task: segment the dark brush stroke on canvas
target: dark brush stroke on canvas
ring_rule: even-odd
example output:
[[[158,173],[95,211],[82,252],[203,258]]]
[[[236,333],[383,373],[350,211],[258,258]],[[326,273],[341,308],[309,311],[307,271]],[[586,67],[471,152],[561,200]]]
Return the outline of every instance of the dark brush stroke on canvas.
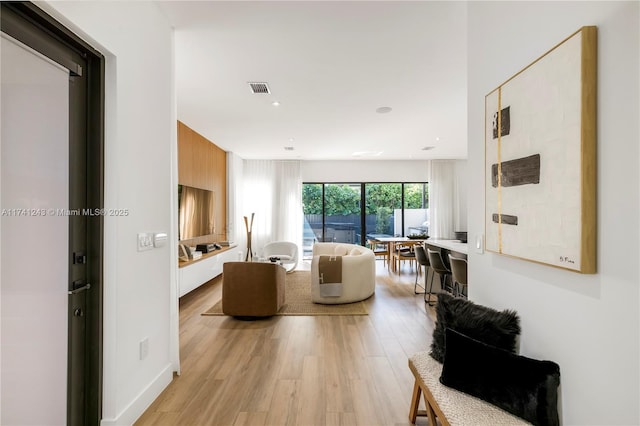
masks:
[[[501,109],[500,126],[500,137],[504,136],[509,135],[510,131],[510,106]],[[493,117],[493,139],[498,139],[498,113],[496,112]]]
[[[536,154],[530,156],[503,162],[501,164],[501,172],[500,187],[506,187],[519,186],[529,184],[539,184],[540,180],[540,155]],[[498,164],[492,164],[492,187],[498,187]]]
[[[510,215],[500,214],[495,213],[492,215],[492,219],[494,223],[500,223],[508,225],[518,225],[518,217],[514,215]]]

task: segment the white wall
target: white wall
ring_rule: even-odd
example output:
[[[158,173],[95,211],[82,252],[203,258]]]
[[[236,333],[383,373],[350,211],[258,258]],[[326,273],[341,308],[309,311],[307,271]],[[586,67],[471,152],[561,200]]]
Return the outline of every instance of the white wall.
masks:
[[[303,182],[333,182],[337,183],[360,182],[423,182],[428,181],[429,173],[429,162],[416,160],[410,161],[384,161],[370,160],[350,161],[301,161],[301,173]]]
[[[171,188],[177,188],[175,177],[176,116],[173,89],[173,31],[156,5],[150,2],[49,2],[41,6],[106,55],[105,207],[128,209],[130,213],[127,217],[105,217],[104,306],[103,424],[131,424],[172,379],[171,312],[176,302],[176,271],[175,204]],[[138,232],[172,232],[166,247],[138,253],[136,244]],[[140,360],[139,343],[146,337],[150,343],[147,359]]]
[[[480,303],[501,309],[512,308],[518,311],[522,320],[521,352],[528,356],[553,360],[560,365],[562,418],[565,425],[636,425],[640,423],[639,402],[639,236],[639,87],[639,2],[468,2],[468,91],[469,239],[483,232],[484,102],[484,96],[522,68],[584,25],[598,26],[598,236],[598,274],[583,275],[489,253],[483,254],[471,253],[469,263],[469,297]]]

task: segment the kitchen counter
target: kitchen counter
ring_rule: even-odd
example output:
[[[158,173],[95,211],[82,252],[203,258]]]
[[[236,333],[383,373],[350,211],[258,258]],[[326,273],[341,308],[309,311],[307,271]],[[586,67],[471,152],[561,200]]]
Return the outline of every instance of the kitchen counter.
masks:
[[[465,255],[464,258],[468,253],[468,243],[463,243],[458,240],[434,239],[427,239],[424,243],[435,247],[442,248],[448,250],[452,252],[459,253]]]

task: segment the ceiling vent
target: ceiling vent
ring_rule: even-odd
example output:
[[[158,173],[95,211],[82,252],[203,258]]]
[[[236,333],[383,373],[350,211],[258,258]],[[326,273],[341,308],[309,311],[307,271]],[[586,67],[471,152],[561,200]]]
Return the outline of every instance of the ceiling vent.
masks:
[[[271,93],[269,89],[268,84],[265,82],[249,82],[249,83],[252,93],[257,94],[269,94]]]

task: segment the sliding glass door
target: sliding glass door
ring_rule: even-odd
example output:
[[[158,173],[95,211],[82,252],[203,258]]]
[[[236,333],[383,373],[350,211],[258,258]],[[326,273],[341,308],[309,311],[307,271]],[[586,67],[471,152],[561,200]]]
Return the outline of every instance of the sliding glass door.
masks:
[[[303,258],[310,258],[312,251],[312,247],[315,242],[323,241],[323,219],[324,209],[323,211],[324,188],[322,184],[303,184],[302,194],[303,214]]]
[[[303,197],[302,195],[304,216],[303,233],[304,237],[303,248],[305,258],[310,258],[313,243],[320,241],[342,242],[364,245],[368,239],[385,236],[403,236],[415,234],[428,234],[429,219],[428,204],[428,183],[420,183],[303,183]]]
[[[359,244],[361,240],[361,184],[324,184],[324,241],[338,242],[354,244]]]
[[[404,184],[404,205],[403,214],[404,222],[402,235],[428,235],[429,227],[428,192],[427,183],[412,183],[410,184]]]
[[[402,196],[402,184],[398,183],[382,183],[378,184],[365,184],[365,194],[366,216],[365,221],[366,239],[388,236],[392,236],[400,232],[396,232],[396,223],[399,222],[401,228]]]

